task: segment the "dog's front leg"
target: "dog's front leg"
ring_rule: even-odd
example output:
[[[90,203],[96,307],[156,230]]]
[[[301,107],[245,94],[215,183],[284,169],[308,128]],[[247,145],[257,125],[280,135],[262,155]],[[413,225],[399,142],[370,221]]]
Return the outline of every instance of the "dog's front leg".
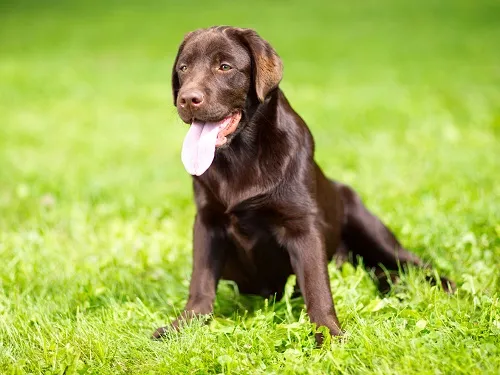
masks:
[[[198,214],[195,219],[193,238],[193,269],[190,284],[189,293],[189,297],[183,313],[172,323],[170,327],[160,327],[153,335],[154,338],[159,338],[171,329],[177,330],[182,322],[186,322],[197,316],[210,314],[213,310],[213,304],[216,294],[217,285],[220,277],[225,255],[225,250],[224,237],[221,228],[215,228],[209,227],[202,221],[202,216]]]
[[[332,335],[341,335],[342,333],[335,311],[330,286],[324,242],[321,233],[312,224],[307,229],[301,230],[300,234],[290,237],[286,240],[292,266],[297,278],[302,294],[304,298],[310,320],[318,326],[326,326]],[[319,345],[323,340],[323,335],[316,332],[316,339]]]

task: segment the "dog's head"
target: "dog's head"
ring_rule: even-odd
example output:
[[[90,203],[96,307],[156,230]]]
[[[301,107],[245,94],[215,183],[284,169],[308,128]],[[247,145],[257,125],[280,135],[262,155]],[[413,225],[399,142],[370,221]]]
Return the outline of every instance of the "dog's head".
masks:
[[[198,30],[187,34],[179,49],[173,68],[172,77],[172,86],[174,103],[182,120],[191,125],[183,144],[182,159],[188,172],[194,175],[200,175],[206,171],[213,161],[215,149],[224,145],[228,145],[247,109],[255,102],[264,102],[269,93],[277,88],[282,76],[282,63],[274,49],[253,30],[222,26]]]

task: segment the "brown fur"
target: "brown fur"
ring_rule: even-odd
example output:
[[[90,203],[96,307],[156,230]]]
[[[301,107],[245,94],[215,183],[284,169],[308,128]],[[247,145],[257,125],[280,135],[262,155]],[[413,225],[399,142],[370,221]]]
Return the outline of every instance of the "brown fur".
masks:
[[[216,27],[190,33],[179,49],[172,75],[173,95],[180,117],[188,124],[194,119],[201,121],[218,121],[236,110],[243,112],[240,124],[224,146],[217,149],[213,163],[203,175],[193,178],[194,196],[197,210],[193,234],[193,270],[185,312],[169,326],[176,330],[182,322],[194,316],[211,313],[218,283],[221,278],[235,281],[241,292],[281,298],[289,274],[295,274],[311,320],[319,326],[326,326],[332,335],[342,334],[335,311],[326,264],[334,257],[345,260],[349,251],[353,254],[352,259],[363,257],[365,265],[376,272],[381,290],[386,290],[399,267],[407,265],[428,268],[421,259],[404,248],[389,229],[365,207],[359,196],[351,187],[327,178],[314,160],[314,141],[306,124],[292,108],[278,86],[282,75],[282,64],[276,52],[252,30],[223,27]],[[180,106],[178,102],[195,92],[203,98],[202,104]],[[439,282],[445,290],[453,290],[453,282],[442,278],[431,282]],[[223,73],[217,70],[222,61],[232,65],[232,70]],[[162,326],[154,334],[155,339],[164,336],[170,328]],[[317,333],[318,344],[324,338]]]

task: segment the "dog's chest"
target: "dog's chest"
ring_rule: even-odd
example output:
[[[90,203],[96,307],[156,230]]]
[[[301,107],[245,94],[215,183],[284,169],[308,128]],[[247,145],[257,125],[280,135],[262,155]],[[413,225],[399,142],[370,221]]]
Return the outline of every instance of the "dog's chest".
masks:
[[[270,214],[264,210],[246,210],[239,213],[232,213],[228,214],[228,219],[227,231],[229,236],[237,246],[237,247],[245,252],[248,256],[252,256],[253,250],[260,246],[264,245],[268,246],[276,242],[274,238],[274,234],[276,227]]]
[[[202,180],[205,187],[209,192],[210,196],[214,198],[227,212],[233,212],[237,208],[239,211],[244,206],[252,205],[257,197],[267,194],[274,186],[278,182],[279,178],[269,179],[274,174],[258,165],[239,166],[238,168],[228,165],[226,169],[216,165],[209,170],[206,176],[202,176]]]

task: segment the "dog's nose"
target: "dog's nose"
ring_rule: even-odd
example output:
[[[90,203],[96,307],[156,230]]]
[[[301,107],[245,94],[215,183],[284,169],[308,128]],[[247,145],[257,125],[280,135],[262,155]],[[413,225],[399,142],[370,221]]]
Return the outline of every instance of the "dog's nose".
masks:
[[[198,107],[202,104],[204,100],[204,96],[202,92],[198,90],[192,90],[181,94],[179,98],[179,102],[180,106],[184,108],[185,107],[190,106],[194,108]]]

